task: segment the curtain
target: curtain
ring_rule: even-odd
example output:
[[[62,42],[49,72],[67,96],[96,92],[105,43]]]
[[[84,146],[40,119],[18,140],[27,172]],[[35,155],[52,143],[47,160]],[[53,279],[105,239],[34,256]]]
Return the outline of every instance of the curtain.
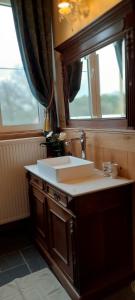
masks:
[[[23,64],[27,79],[32,93],[35,97],[44,107],[48,106],[51,96],[53,78],[52,55],[52,40],[51,17],[51,0],[11,0],[11,5],[12,7],[15,25],[19,46]],[[53,98],[51,109],[51,116],[53,127],[54,129],[56,126],[56,111],[55,102]]]
[[[82,71],[82,62],[79,60],[76,61],[71,64],[67,66],[67,73],[68,89],[68,98],[69,102],[73,102],[74,99],[78,92],[80,88],[81,83]]]
[[[122,40],[118,40],[120,41],[115,42],[114,47],[115,47],[115,51],[117,59],[118,64],[121,77],[122,79],[123,77],[123,75],[122,62],[123,64],[122,59]]]

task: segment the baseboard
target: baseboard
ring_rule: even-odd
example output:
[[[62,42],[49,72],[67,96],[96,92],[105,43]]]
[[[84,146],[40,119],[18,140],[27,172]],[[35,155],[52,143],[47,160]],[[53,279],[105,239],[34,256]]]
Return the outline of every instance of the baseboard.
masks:
[[[28,230],[26,231],[31,231],[31,221],[30,217],[27,217],[27,218],[11,222],[6,224],[0,225],[0,233],[12,231],[18,232]]]

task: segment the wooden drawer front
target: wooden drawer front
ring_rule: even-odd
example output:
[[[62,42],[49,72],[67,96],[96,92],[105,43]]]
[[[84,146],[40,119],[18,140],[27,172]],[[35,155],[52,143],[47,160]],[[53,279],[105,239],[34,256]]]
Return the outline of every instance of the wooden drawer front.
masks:
[[[42,190],[43,190],[43,183],[42,179],[41,179],[38,177],[34,175],[31,175],[30,181],[30,184],[34,185],[35,186],[36,186]]]
[[[51,198],[55,199],[55,201],[59,202],[61,204],[65,207],[69,206],[68,205],[68,196],[63,193],[59,191],[50,185],[48,183],[46,186],[46,192]]]
[[[45,199],[45,194],[44,194],[37,189],[33,187],[32,188],[32,192],[33,196],[37,198],[39,201],[43,203]]]

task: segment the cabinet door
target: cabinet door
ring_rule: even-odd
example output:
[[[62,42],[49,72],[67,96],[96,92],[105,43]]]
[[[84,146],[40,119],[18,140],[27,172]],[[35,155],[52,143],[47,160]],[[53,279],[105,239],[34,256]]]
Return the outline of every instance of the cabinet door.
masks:
[[[66,274],[70,281],[73,281],[73,270],[74,250],[73,242],[74,240],[74,218],[71,213],[67,211],[61,207],[54,201],[49,198],[47,198],[48,208],[49,232],[50,249],[52,257],[65,274]]]
[[[33,222],[34,230],[34,236],[39,239],[42,239],[46,244],[47,242],[47,212],[46,203],[46,199],[45,195],[40,192],[40,191],[33,187],[31,189],[31,198],[30,196],[31,202],[31,213]]]

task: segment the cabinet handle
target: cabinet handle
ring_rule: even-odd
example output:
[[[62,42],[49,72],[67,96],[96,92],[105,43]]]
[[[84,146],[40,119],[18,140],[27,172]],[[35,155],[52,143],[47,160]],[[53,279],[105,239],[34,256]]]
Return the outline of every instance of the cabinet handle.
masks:
[[[54,193],[54,198],[56,198],[57,200],[58,196],[57,193]]]
[[[58,201],[60,201],[60,196],[56,193],[54,193],[54,198]]]
[[[73,219],[70,219],[69,222],[70,234],[73,235],[74,231],[74,223]]]

